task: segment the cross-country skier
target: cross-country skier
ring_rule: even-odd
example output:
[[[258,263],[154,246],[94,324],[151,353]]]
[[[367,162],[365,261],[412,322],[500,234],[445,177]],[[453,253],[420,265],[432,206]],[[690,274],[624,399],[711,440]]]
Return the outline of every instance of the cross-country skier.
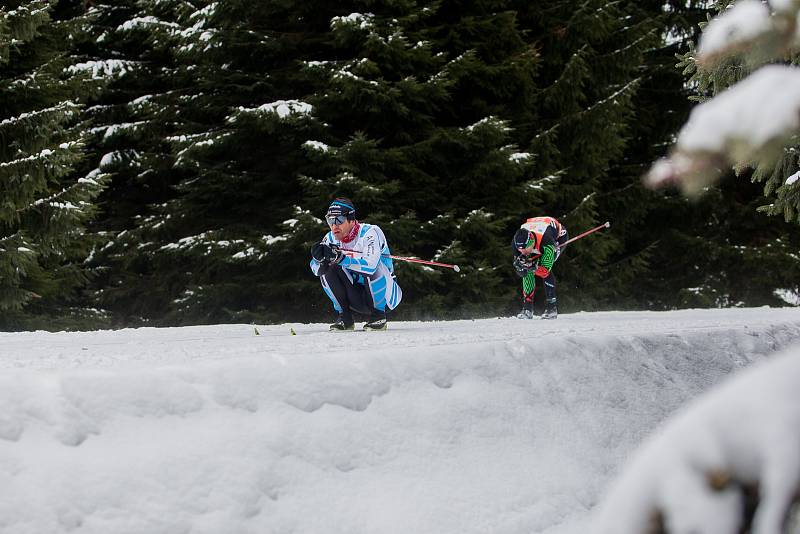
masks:
[[[384,233],[378,226],[359,222],[356,218],[356,208],[348,198],[336,198],[329,206],[325,218],[330,230],[321,241],[311,248],[311,268],[314,274],[319,277],[324,291],[331,300],[339,318],[329,327],[337,331],[354,329],[353,312],[370,317],[363,326],[364,330],[385,330],[387,326],[386,309],[396,309],[402,298],[402,290],[396,282],[389,248]]]
[[[512,241],[514,256],[513,264],[517,273],[522,279],[523,310],[516,316],[521,319],[533,319],[533,301],[536,284],[536,278],[541,278],[543,282],[546,300],[546,306],[541,319],[557,319],[556,279],[552,271],[554,265],[564,248],[564,244],[568,239],[567,229],[554,218],[544,216],[531,218],[525,221],[516,232]]]

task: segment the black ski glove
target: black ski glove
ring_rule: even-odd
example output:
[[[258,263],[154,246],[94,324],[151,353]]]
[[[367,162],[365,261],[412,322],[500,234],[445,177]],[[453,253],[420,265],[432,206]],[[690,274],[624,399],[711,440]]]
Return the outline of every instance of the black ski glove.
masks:
[[[529,259],[522,255],[514,257],[513,265],[515,270],[520,277],[526,276],[529,271],[533,268],[533,261]]]
[[[326,246],[325,256],[326,260],[332,265],[338,264],[344,259],[345,255],[343,251],[338,246],[334,245]]]
[[[318,262],[322,263],[325,258],[325,252],[326,246],[322,243],[315,243],[311,248],[311,254],[312,258]]]
[[[344,254],[338,246],[325,244],[326,243],[318,243],[311,247],[311,254],[314,259],[321,264],[332,264],[334,265],[340,263],[344,257]]]

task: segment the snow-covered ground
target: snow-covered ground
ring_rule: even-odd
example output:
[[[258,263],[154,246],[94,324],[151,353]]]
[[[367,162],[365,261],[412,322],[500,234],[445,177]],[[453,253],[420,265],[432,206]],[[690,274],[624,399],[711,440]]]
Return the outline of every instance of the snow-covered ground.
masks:
[[[556,321],[501,319],[447,322],[392,322],[388,332],[329,333],[325,324],[235,325],[74,333],[0,333],[0,532],[7,533],[289,533],[585,533],[589,515],[627,459],[655,427],[684,404],[740,369],[800,339],[800,309],[747,309],[565,314]]]

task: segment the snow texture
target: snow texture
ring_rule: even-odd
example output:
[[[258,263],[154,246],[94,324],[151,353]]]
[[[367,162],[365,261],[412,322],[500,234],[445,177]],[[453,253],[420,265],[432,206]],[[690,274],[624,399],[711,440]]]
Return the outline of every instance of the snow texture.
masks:
[[[694,109],[687,123],[680,132],[675,146],[668,157],[655,162],[643,180],[651,187],[678,184],[688,196],[698,194],[728,167],[738,167],[773,161],[778,146],[788,141],[800,129],[800,69],[792,65],[768,64]],[[696,62],[700,69],[709,69],[727,56],[744,53],[756,64],[785,57],[800,43],[798,24],[800,3],[795,0],[773,0],[768,3],[756,0],[741,0],[732,4],[709,22],[701,37]]]
[[[766,33],[772,29],[769,8],[759,0],[741,0],[709,22],[702,35],[697,53],[701,56],[710,56],[721,52],[735,44],[749,42]]]
[[[65,72],[71,75],[80,74],[86,74],[94,79],[118,78],[127,73],[135,64],[134,62],[121,60],[103,60],[99,61],[90,61],[72,65],[66,68]]]
[[[563,314],[557,321],[488,320],[445,322],[391,322],[389,332],[331,333],[321,324],[237,325],[67,333],[0,333],[0,530],[5,534],[79,531],[83,533],[437,533],[580,533],[587,532],[590,513],[622,463],[651,431],[688,400],[696,398],[728,375],[787,346],[800,335],[800,310],[760,308],[665,312],[618,312]],[[762,435],[770,425],[748,416],[789,391],[796,367],[784,366],[785,377],[750,385],[745,397],[768,381],[763,397],[733,428],[729,416],[703,436],[670,434],[677,456],[699,442],[701,459],[719,459],[701,438],[729,439],[735,459],[746,466],[748,455],[769,436],[793,436],[787,429]],[[702,411],[705,418],[715,409],[729,414],[727,402],[739,410],[735,392]]]
[[[239,107],[238,110],[241,113],[257,113],[276,114],[279,118],[283,119],[293,115],[308,115],[313,111],[313,107],[309,104],[296,100],[279,100],[277,101],[261,105],[257,108],[249,108]]]
[[[785,137],[800,126],[800,68],[780,65],[769,65],[758,70],[748,77],[710,100],[694,108],[687,123],[680,132],[677,145],[679,150],[690,152],[721,152],[735,143],[745,143],[757,149],[769,142]]]
[[[744,531],[741,521],[745,514],[745,493],[748,487],[758,488],[761,500],[755,514],[752,531],[757,534],[781,534],[790,506],[800,487],[800,347],[795,347],[768,362],[760,362],[684,409],[638,453],[601,508],[593,531],[598,533],[633,534],[646,531],[655,513],[660,513],[668,532],[706,534],[735,534]]]
[[[726,161],[732,164],[748,163],[759,158],[773,143],[784,141],[800,128],[800,68],[782,65],[768,65],[758,70],[743,80],[693,109],[687,122],[679,132],[677,142],[669,157],[661,159],[652,166],[645,178],[645,184],[655,187],[678,182],[687,193],[696,193],[709,183]]]

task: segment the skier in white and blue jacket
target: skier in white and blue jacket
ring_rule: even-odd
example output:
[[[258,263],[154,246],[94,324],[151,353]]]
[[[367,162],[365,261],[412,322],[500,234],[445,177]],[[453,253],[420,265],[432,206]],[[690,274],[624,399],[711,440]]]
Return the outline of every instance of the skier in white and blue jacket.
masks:
[[[402,299],[402,290],[397,284],[389,249],[384,233],[378,226],[359,222],[356,218],[356,208],[348,198],[336,198],[331,202],[325,217],[330,230],[321,241],[311,248],[311,270],[320,280],[324,291],[331,300],[338,315],[337,321],[330,326],[331,330],[354,330],[353,312],[370,317],[363,327],[366,330],[385,330],[387,326],[386,311],[395,309]]]

